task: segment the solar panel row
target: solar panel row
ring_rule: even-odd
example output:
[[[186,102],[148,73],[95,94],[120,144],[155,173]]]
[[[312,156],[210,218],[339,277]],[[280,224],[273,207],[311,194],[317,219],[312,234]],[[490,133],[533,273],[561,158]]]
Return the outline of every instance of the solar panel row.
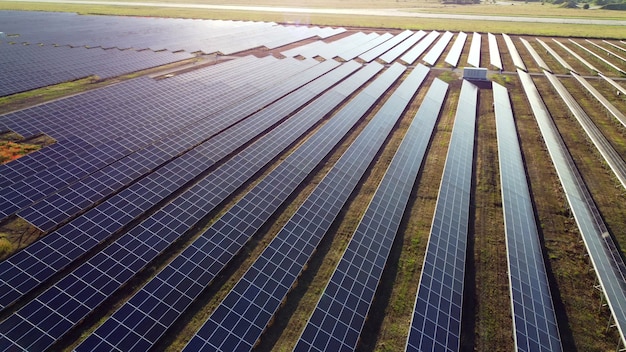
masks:
[[[22,307],[8,319],[0,323],[0,333],[4,340],[0,344],[11,345],[19,348],[40,350],[48,347],[105,300],[112,293],[121,286],[205,215],[205,209],[215,207],[276,155],[299,137],[308,128],[301,128],[298,122],[290,125],[301,129],[289,139],[280,133],[270,134],[262,147],[256,147],[248,157],[239,154],[213,173],[210,181],[206,177],[203,182],[212,184],[196,184],[189,192],[170,203],[91,258],[34,300]],[[259,112],[262,118],[235,135],[252,138],[298,108],[318,94],[336,83],[360,67],[357,63],[352,62],[342,66],[316,81],[317,87],[310,85],[294,93],[292,99],[284,104],[275,104]],[[185,206],[189,194],[197,193],[200,187],[206,196],[193,206]],[[175,311],[170,311],[166,317],[160,309],[158,319],[173,322]],[[342,95],[335,100],[334,104],[338,104],[346,97]],[[174,290],[170,296],[175,300],[180,294]],[[77,286],[81,288],[77,293],[72,288]],[[40,316],[47,316],[42,325]],[[306,111],[315,113],[319,107]],[[327,97],[322,106],[332,100]]]
[[[563,43],[559,41],[554,38],[551,39],[556,43],[562,48],[570,55],[576,58],[577,59],[591,70],[599,73],[603,73],[602,72],[592,64],[585,59]]]
[[[114,140],[103,141],[104,146],[91,148],[89,152],[64,161],[45,170],[39,172],[0,191],[0,216],[7,216],[51,194],[55,193],[52,198],[31,207],[35,208],[19,214],[41,229],[47,231],[72,215],[108,195],[142,175],[156,169],[159,165],[180,154],[237,121],[234,116],[209,125],[203,121],[211,112],[215,112],[259,90],[252,83],[259,78],[270,85],[281,81],[303,69],[302,65],[287,61],[284,64],[278,60],[262,67],[257,67],[256,75],[251,75],[245,69],[242,78],[233,75],[232,86],[216,92],[211,100],[217,101],[211,107],[185,121],[181,119],[167,126],[153,124],[154,136],[145,132],[141,134],[125,134]],[[80,99],[74,101],[73,109],[80,110]],[[167,111],[155,112],[167,116]],[[275,72],[280,66],[281,70],[279,74]],[[156,139],[155,144],[147,144]],[[183,126],[189,122],[192,126]]]
[[[492,85],[495,113],[503,210],[507,248],[508,268],[513,319],[515,350],[520,351],[561,351],[562,349],[555,311],[553,303],[533,209],[516,128],[508,92],[506,88],[494,82]]]
[[[348,50],[341,52],[338,56],[344,60],[348,61],[353,59],[366,52],[384,43],[394,37],[391,33],[384,33],[378,37],[365,43],[361,45],[356,46]]]
[[[602,74],[600,74],[598,75],[602,78],[614,88],[616,89],[618,93],[617,92],[618,96],[620,93],[626,95],[626,88],[625,88],[612,79]]]
[[[577,42],[571,39],[569,39],[569,41],[586,52],[591,55],[596,59],[599,60],[619,73],[623,75],[626,75],[626,71],[622,70],[622,69],[598,54],[589,49]]]
[[[429,65],[434,66],[436,62],[439,58],[451,40],[453,36],[453,32],[446,31],[439,40],[428,53],[424,56],[423,61]]]
[[[606,110],[624,126],[626,127],[626,116],[596,89],[584,78],[578,74],[572,73],[572,75],[590,94],[594,96],[595,99],[599,101]]]
[[[626,48],[620,46],[612,42],[605,40],[601,40],[605,43],[610,45],[615,48],[626,52]]]
[[[422,55],[438,37],[440,33],[436,31],[432,31],[416,44],[416,45],[403,55],[400,59],[401,60],[410,65],[411,65],[416,61],[418,57]]]
[[[408,351],[458,351],[460,347],[462,304],[465,271],[471,185],[475,128],[477,110],[478,87],[464,79],[462,86],[446,160],[420,279],[406,349]]]
[[[576,99],[572,96],[558,79],[554,75],[544,71],[544,73],[558,94],[568,107],[570,111],[574,116],[602,156],[624,188],[626,188],[626,164],[620,155],[606,138],[593,121],[576,101]],[[574,72],[572,75],[576,75]]]
[[[535,38],[537,42],[539,42],[542,47],[556,59],[559,64],[571,72],[576,72],[559,54],[546,43],[539,39],[540,38]]]
[[[501,70],[503,69],[503,65],[502,64],[498,46],[496,36],[491,33],[488,33],[488,41],[490,57],[490,64]]]
[[[475,67],[480,67],[481,45],[481,35],[478,33],[474,32],[472,37],[472,41],[470,45],[468,59],[467,63]]]
[[[72,14],[8,11],[3,11],[0,15],[0,23],[3,23],[3,30],[7,33],[20,35],[19,40],[25,42],[109,48],[162,50],[212,53],[221,52],[226,54],[233,53],[268,45],[273,46],[277,44],[275,39],[281,39],[280,44],[286,44],[295,26],[285,26],[270,22],[204,20],[118,16],[92,16]],[[306,37],[316,36],[324,38],[344,32],[343,28],[333,28],[303,27],[309,33]],[[29,26],[28,23],[37,23],[41,26]],[[45,27],[46,31],[41,31],[40,27]],[[302,37],[294,37],[295,42]],[[59,42],[59,38],[63,38],[63,42]]]
[[[341,69],[339,73],[324,77],[312,82],[273,105],[272,109],[264,109],[255,114],[256,118],[248,119],[200,146],[169,163],[162,169],[163,173],[145,177],[111,198],[21,251],[14,256],[0,263],[0,307],[5,307],[11,304],[22,295],[32,290],[56,272],[106,239],[129,224],[134,218],[146,212],[169,196],[174,191],[197,177],[215,163],[246,143],[264,129],[270,127],[284,116],[315,96],[332,84],[329,80],[334,79],[346,69]],[[322,75],[339,64],[333,61],[318,65],[319,69],[308,74],[303,74],[291,83],[276,88],[271,91],[279,91],[278,98],[286,93],[280,90],[293,84],[298,87],[298,79],[302,83],[311,80],[311,75]],[[353,63],[344,67],[355,68]]]
[[[525,71],[527,70],[527,69],[518,51],[509,35],[502,33],[502,36],[505,42],[505,44],[515,66]]]
[[[446,57],[444,61],[454,67],[457,66],[467,38],[467,34],[463,32],[459,32],[455,41],[452,47]]]
[[[370,62],[377,58],[409,37],[414,33],[409,30],[405,30],[384,43],[367,51],[359,56],[359,58],[366,62]]]
[[[414,33],[406,39],[400,43],[389,50],[379,57],[379,59],[386,63],[391,63],[412,47],[416,43],[423,38],[427,33],[421,30]]]
[[[169,326],[159,319],[152,318],[151,313],[144,308],[146,299],[166,301],[168,293],[176,289],[184,293],[178,300],[177,307],[187,307],[213,279],[217,276],[255,232],[260,228],[314,168],[332,149],[359,119],[374,103],[404,70],[394,66],[387,71],[343,108],[314,135],[307,140],[225,214],[206,230],[186,249],[133,297],[83,343],[77,350],[93,351],[98,348],[112,349],[121,347],[120,341],[127,340],[127,336],[145,340],[152,345],[159,339],[145,335],[140,337],[135,326],[150,326],[144,330],[160,329],[161,333]],[[365,79],[382,70],[382,65],[372,64],[356,73],[351,84],[360,85]],[[162,308],[164,314],[175,307],[166,306]],[[345,87],[336,87],[335,94],[344,91]],[[315,112],[318,118],[322,117],[321,113]],[[319,104],[327,104],[321,98]],[[192,285],[186,279],[193,280]],[[185,308],[176,308],[180,311]]]
[[[621,56],[621,55],[602,46],[588,39],[585,39],[585,41],[591,44],[597,48],[603,51],[610,56],[617,58],[622,61],[626,62],[626,57]],[[609,42],[608,42],[609,44],[613,45],[615,45]]]
[[[259,79],[264,81],[268,87],[274,84],[284,83],[286,79],[296,73],[304,74],[302,68],[290,67],[286,63],[260,69],[254,75],[250,75],[249,84],[244,87],[233,87],[234,91],[226,88],[223,92],[224,96],[214,98],[215,102],[205,113],[214,112],[211,117],[203,114],[204,118],[158,140],[142,149],[124,156],[88,176],[74,172],[69,179],[76,179],[83,176],[80,180],[36,203],[18,212],[20,216],[45,232],[50,230],[104,199],[113,195],[139,178],[149,173],[153,175],[161,173],[160,166],[181,155],[245,118],[246,116],[271,102],[271,95],[266,94],[263,101],[254,100],[246,101],[245,98],[261,90],[253,85],[253,81]],[[38,179],[62,179],[63,174],[46,170],[37,174]],[[239,99],[237,107],[225,108],[233,103],[235,99]],[[207,120],[213,120],[207,125]]]
[[[545,143],[560,181],[588,253],[617,328],[623,343],[626,343],[625,333],[626,329],[626,276],[626,266],[592,198],[545,105],[529,74],[518,69],[518,74]]]
[[[552,72],[548,65],[545,62],[530,43],[525,39],[520,37],[520,40],[532,57],[539,67],[539,68]]]
[[[305,327],[294,349],[298,351],[326,351],[355,350],[364,324],[403,215],[418,172],[423,159],[449,86],[442,81],[435,79],[423,101],[363,216],[332,276]]]
[[[374,32],[366,35],[361,32],[356,33],[362,35],[353,39],[352,36],[344,38],[345,39],[335,41],[327,45],[325,50],[319,54],[320,56],[326,59],[331,59],[338,56],[341,57],[341,53],[346,50],[357,48],[364,46],[369,42],[379,37],[380,35]]]
[[[220,304],[185,348],[188,351],[204,348],[212,350],[224,349],[235,350],[244,350],[251,349],[266,327],[284,299],[317,246],[345,203],[394,125],[427,75],[429,68],[419,65],[403,82],[318,185]]]

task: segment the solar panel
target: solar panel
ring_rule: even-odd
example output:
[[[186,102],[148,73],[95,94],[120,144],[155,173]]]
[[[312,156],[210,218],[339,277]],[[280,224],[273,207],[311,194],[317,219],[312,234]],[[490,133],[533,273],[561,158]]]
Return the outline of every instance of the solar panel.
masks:
[[[615,81],[612,79],[600,73],[599,74],[600,78],[601,77],[613,87],[613,88],[617,89],[619,95],[620,93],[626,95],[626,88],[625,88],[620,85]]]
[[[556,40],[557,39],[552,38],[552,40],[556,43],[562,48],[570,55],[576,58],[577,59],[591,70],[597,72],[601,73],[602,72],[589,62],[583,58],[571,49],[561,42]]]
[[[406,347],[406,351],[458,351],[460,347],[461,320],[467,237],[469,222],[471,180],[472,176],[475,124],[477,109],[478,87],[464,79],[462,86],[437,201],[415,303],[413,315]]]
[[[195,149],[167,164],[163,174],[156,174],[152,177],[145,177],[111,198],[21,251],[16,255],[0,263],[0,291],[4,294],[0,298],[0,307],[4,308],[46,280],[57,270],[61,269],[128,224],[136,217],[147,211],[170,195],[174,191],[195,178],[224,156],[233,152],[261,132],[262,128],[270,127],[286,113],[305,103],[334,83],[335,73],[319,80],[309,83],[305,88],[295,92],[289,97],[276,104],[274,108],[261,110],[258,119],[248,119]],[[288,83],[263,94],[258,97],[264,99],[266,94],[282,96],[295,86],[312,79],[311,75],[320,75],[339,65],[336,61],[329,61],[321,64],[318,70],[303,74]],[[355,69],[353,64],[344,66]],[[343,68],[338,74],[345,73]],[[64,256],[56,255],[63,252]]]
[[[502,199],[507,247],[508,269],[513,318],[515,349],[519,351],[562,351],[556,316],[541,248],[541,244],[534,215],[531,196],[528,187],[525,170],[508,92],[506,88],[494,82],[492,86],[495,111]]]
[[[107,350],[119,344],[120,340],[129,335],[139,338],[128,318],[130,316],[145,316],[150,330],[158,329],[163,333],[169,326],[158,320],[151,319],[149,313],[141,308],[148,296],[164,300],[171,290],[179,290],[184,293],[179,300],[179,307],[187,307],[227,264],[248,240],[272,215],[277,209],[316,166],[324,158],[359,119],[400,75],[405,69],[398,67],[392,67],[343,108],[314,135],[306,141],[220,218],[150,282],[145,286],[82,344],[76,350],[90,351],[98,346],[107,346]],[[366,79],[382,69],[382,65],[372,63],[351,77],[361,76],[349,83],[358,88]],[[152,344],[157,342],[159,334],[154,334],[156,338],[144,335],[140,337]],[[196,284],[190,285],[178,279],[182,273]],[[324,99],[318,99],[320,105],[326,105]],[[345,90],[339,87],[335,92]],[[175,310],[172,305],[166,309]],[[165,291],[160,287],[169,287]]]
[[[249,155],[239,154],[202,181],[208,184],[196,184],[188,193],[177,198],[94,256],[34,300],[22,307],[10,319],[10,325],[0,323],[0,334],[17,347],[29,349],[33,346],[46,348],[50,338],[59,339],[70,327],[49,329],[54,325],[69,321],[73,326],[99,305],[111,294],[141,270],[169,245],[196,224],[198,220],[210,211],[304,133],[314,122],[305,127],[300,119],[318,114],[320,104],[329,111],[346,97],[340,94],[334,100],[328,96],[314,108],[303,110],[296,122],[290,122],[287,127],[279,128],[267,134],[262,143],[251,148]],[[362,65],[352,62],[340,67],[317,82],[317,87],[311,85],[290,95],[301,99],[276,104],[259,112],[260,117],[253,126],[248,126],[250,138],[276,123],[314,97],[347,76]],[[49,312],[48,325],[39,325],[41,319],[30,316],[25,312],[40,311],[42,305]],[[188,202],[186,196],[202,187],[205,197],[193,206],[185,206]],[[173,310],[165,317],[163,309],[158,309],[153,318],[160,321],[173,323],[175,316]],[[82,306],[81,312],[64,317],[66,302]],[[74,293],[63,288],[88,283],[89,293]],[[173,291],[161,305],[168,303],[175,305],[182,293]],[[33,331],[45,333],[46,339],[33,338]],[[122,343],[122,351],[128,347],[125,339]],[[145,343],[136,348],[144,351]],[[294,126],[300,133],[291,133]],[[258,125],[267,120],[267,126]],[[310,96],[306,100],[299,97]]]
[[[333,274],[305,327],[294,349],[298,351],[355,350],[365,321],[402,218],[406,205],[433,131],[438,116],[447,92],[448,85],[442,81],[435,79],[404,137],[348,245]]]
[[[315,248],[345,203],[398,119],[427,75],[429,69],[421,64],[408,76],[327,174],[239,281],[200,329],[185,348],[186,351],[197,350],[201,348],[212,349],[226,348],[232,350],[252,348],[269,322],[312,254]]]
[[[351,60],[357,57],[361,54],[382,44],[395,36],[389,33],[385,33],[372,40],[366,42],[360,45],[358,45],[348,50],[341,52],[338,56],[344,60]]]
[[[501,70],[503,69],[498,46],[496,36],[491,33],[488,33],[488,39],[490,58],[490,63],[491,65],[496,67]]]
[[[610,56],[616,57],[622,61],[626,62],[626,57],[621,56],[621,55],[610,50],[588,39],[584,40],[589,43],[608,54]],[[603,41],[610,45],[614,45],[615,44],[605,41]]]
[[[424,62],[433,66],[434,66],[436,62],[439,58],[453,37],[453,33],[446,31],[439,40],[433,47],[425,56],[423,59]]]
[[[503,33],[502,32],[502,36],[504,40],[509,53],[515,66],[525,71],[527,70],[525,65],[511,38],[507,34]]]
[[[456,67],[460,58],[462,52],[467,38],[467,34],[463,32],[459,32],[455,41],[453,45],[445,59],[445,62],[449,64],[454,67]]]
[[[579,43],[571,39],[568,40],[586,52],[602,62],[616,71],[623,75],[626,75],[626,71],[623,70],[611,62],[607,60],[603,57],[592,51],[587,48]]]
[[[357,48],[362,46],[366,43],[375,39],[379,37],[380,35],[374,32],[366,35],[362,32],[358,32],[359,36],[352,36],[334,42],[328,45],[324,51],[320,53],[320,56],[326,59],[331,59],[340,55],[344,50],[349,49]]]
[[[418,57],[422,55],[435,40],[436,40],[440,33],[435,31],[432,31],[421,40],[411,49],[403,55],[400,59],[408,64],[412,64],[416,61]]]
[[[544,71],[544,73],[561,98],[566,104],[571,112],[579,123],[611,169],[616,177],[621,182],[622,186],[626,188],[626,164],[620,155],[602,133],[593,121],[576,101],[576,100],[567,90],[554,75]],[[571,74],[576,76],[576,73]]]
[[[574,73],[572,76],[592,95],[601,103],[604,108],[624,126],[626,127],[626,116],[617,108],[612,104],[584,78]]]
[[[528,41],[523,38],[520,37],[519,39],[526,48],[539,67],[550,72],[552,72],[548,65],[545,62],[537,52],[531,45]]]
[[[415,33],[414,33],[409,37],[382,55],[381,55],[379,59],[386,63],[391,63],[399,57],[416,43],[423,38],[427,33],[421,30]]]
[[[616,44],[606,40],[602,40],[603,42],[612,46],[613,47],[626,52],[626,48],[620,47],[622,46],[616,45]]]
[[[472,37],[472,41],[470,45],[468,60],[467,63],[475,67],[480,67],[481,43],[481,35],[478,33],[474,32]]]
[[[573,160],[535,86],[530,75],[518,69],[518,74],[554,166],[559,177],[560,182],[590,258],[611,313],[623,343],[626,343],[625,333],[626,327],[626,293],[623,289],[626,284],[626,266],[621,256],[621,252],[617,248]]]
[[[557,61],[560,64],[569,71],[572,72],[576,72],[563,58],[546,43],[539,39],[540,38],[535,38],[545,50],[551,54]]]
[[[410,30],[406,30],[396,35],[391,39],[380,45],[360,55],[359,58],[366,62],[370,62],[386,52],[400,43],[409,37],[414,33]]]

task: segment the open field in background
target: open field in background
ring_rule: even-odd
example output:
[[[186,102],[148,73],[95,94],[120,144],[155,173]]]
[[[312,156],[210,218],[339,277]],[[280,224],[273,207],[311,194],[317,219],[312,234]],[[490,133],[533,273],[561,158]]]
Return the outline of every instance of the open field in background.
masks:
[[[433,78],[438,76],[450,83],[450,89],[388,261],[359,348],[364,351],[397,351],[404,348],[431,223],[460,89],[459,73],[442,64],[450,44],[405,113],[320,246],[258,346],[259,351],[287,351],[292,349],[359,221]],[[549,156],[501,36],[498,41],[505,69],[503,74],[491,74],[490,78],[504,85],[509,89],[541,238],[564,350],[593,351],[614,350],[619,338],[615,329],[606,329],[610,313],[606,307],[601,307],[601,293],[593,287],[596,281]],[[513,343],[502,210],[494,116],[491,90],[481,90],[476,135],[470,240],[467,280],[471,294],[465,298],[467,308],[464,323],[463,350],[495,351],[512,350]],[[243,249],[227,269],[191,307],[157,349],[164,351],[180,350],[257,257],[374,114],[374,108],[351,132]],[[515,43],[534,80],[611,232],[624,253],[626,249],[626,231],[624,227],[626,194],[553,89],[516,37]],[[455,30],[563,36],[624,37],[619,28],[600,26],[523,24],[493,22],[363,17],[346,19],[338,15],[310,15],[309,22],[321,25]],[[258,20],[283,22],[296,20],[296,14],[209,11],[203,10],[0,2],[0,9],[58,10],[60,5],[69,11],[105,14]],[[198,234],[199,230],[187,235],[115,296],[112,304],[81,324],[78,330],[90,332],[176,255]],[[626,129],[611,117],[569,77],[561,80],[622,156],[626,159]],[[491,14],[513,15],[521,7],[521,15],[539,16],[540,11],[553,5],[521,4],[512,6],[484,5],[473,7],[442,7],[426,1],[427,10],[451,13],[473,13],[482,9]],[[41,98],[38,94],[1,98],[0,112],[76,93],[92,85],[103,86],[113,82],[97,82],[85,82],[76,89],[71,83],[66,89]],[[221,208],[203,222],[207,226],[238,200],[257,182],[295,149],[294,145],[278,157],[247,185],[229,198]],[[370,1],[348,1],[332,4],[350,7],[413,7],[418,2]],[[622,111],[626,111],[626,101],[600,80],[591,78],[592,84]],[[525,36],[555,73],[568,73],[530,36]],[[59,348],[70,351],[85,335],[74,333],[59,343]],[[482,38],[482,67],[489,67],[487,37]],[[570,65],[586,75],[590,71],[573,58],[567,58]],[[547,37],[542,39],[565,58],[566,53]],[[329,1],[313,1],[305,6],[329,7]],[[459,62],[461,67],[467,60],[470,37]],[[622,18],[594,11],[605,18]],[[251,5],[252,1],[240,1],[232,4]],[[600,66],[581,50],[580,55]],[[284,3],[269,1],[263,5],[279,5]]]

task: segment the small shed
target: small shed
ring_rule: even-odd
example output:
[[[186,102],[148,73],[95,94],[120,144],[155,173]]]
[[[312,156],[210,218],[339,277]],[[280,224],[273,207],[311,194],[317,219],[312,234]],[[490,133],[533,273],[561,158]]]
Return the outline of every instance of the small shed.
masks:
[[[484,68],[464,67],[463,72],[463,78],[470,81],[487,81],[487,70],[488,69]]]

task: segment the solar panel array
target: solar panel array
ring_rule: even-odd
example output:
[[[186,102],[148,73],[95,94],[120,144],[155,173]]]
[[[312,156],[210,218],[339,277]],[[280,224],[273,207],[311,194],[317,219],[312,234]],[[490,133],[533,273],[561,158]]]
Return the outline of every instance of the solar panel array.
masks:
[[[623,75],[626,75],[626,71],[623,70],[619,67],[614,64],[603,57],[594,52],[577,42],[571,39],[569,39],[569,41],[589,54],[592,55],[595,59],[599,60],[619,73]]]
[[[490,58],[490,64],[501,70],[503,69],[502,63],[501,60],[496,36],[491,33],[488,33],[488,39]]]
[[[445,58],[445,62],[449,64],[454,67],[457,66],[467,38],[467,34],[463,32],[459,32],[455,41],[452,47]]]
[[[391,63],[412,47],[416,43],[423,38],[427,33],[421,30],[414,33],[409,37],[380,56],[379,59],[386,63]]]
[[[317,246],[345,203],[398,119],[427,75],[429,69],[420,65],[408,76],[381,108],[370,122],[284,226],[220,304],[185,348],[186,352],[203,348],[214,350],[224,348],[231,350],[251,349],[267,326]]]
[[[544,72],[549,81],[566,104],[571,112],[584,130],[589,138],[593,143],[624,188],[626,188],[626,164],[620,155],[602,133],[592,120],[557,78],[552,73]]]
[[[355,350],[370,307],[402,218],[419,169],[423,159],[448,88],[447,84],[442,81],[435,79],[422,103],[376,191],[320,299],[307,323],[294,350],[299,351],[326,351]]]
[[[596,89],[584,78],[578,74],[572,73],[572,75],[590,94],[594,96],[595,99],[599,101],[604,108],[615,118],[624,126],[626,127],[626,116],[617,108],[612,104]]]
[[[413,32],[409,30],[405,30],[382,44],[367,51],[359,56],[359,58],[366,62],[370,62],[382,55],[403,41],[411,36]]]
[[[408,351],[458,351],[460,347],[462,304],[469,220],[471,181],[472,176],[475,124],[477,112],[478,87],[464,79],[462,86],[437,201],[415,303],[406,349]]]
[[[621,55],[602,46],[588,39],[585,39],[585,41],[592,45],[601,50],[610,56],[617,58],[622,61],[626,62],[626,57],[621,56]],[[613,45],[615,45],[609,42],[607,42],[608,44]]]
[[[437,61],[451,40],[453,36],[453,32],[446,31],[439,40],[424,57],[423,60],[426,63],[432,66],[434,66]]]
[[[25,12],[17,11],[1,11],[0,21],[3,25],[3,31],[8,34],[19,34],[18,41],[23,42],[95,47],[127,49],[132,48],[139,50],[148,49],[155,51],[166,50],[173,52],[177,51],[231,54],[259,47],[273,47],[289,44],[305,38],[319,37],[323,39],[344,32],[345,28],[334,28],[304,27],[305,34],[293,36],[293,31],[297,26],[287,26],[269,22],[206,20],[120,16],[92,16],[67,13]],[[37,23],[38,27],[31,24]]]
[[[576,72],[567,62],[566,60],[565,60],[555,51],[549,45],[538,38],[535,38],[537,42],[539,42],[542,47],[556,59],[559,64],[571,72]]]
[[[525,39],[520,37],[520,40],[532,57],[539,67],[540,68],[550,72],[552,72],[548,65],[545,62],[530,43]]]
[[[535,86],[530,75],[518,69],[518,74],[552,161],[559,178],[560,182],[590,258],[613,318],[623,343],[626,343],[626,289],[626,266],[622,258],[621,253],[614,242],[573,160]]]
[[[509,35],[502,33],[502,36],[505,42],[505,44],[515,66],[525,71],[527,70],[525,65],[518,51]]]
[[[264,165],[305,132],[307,128],[302,128],[289,139],[279,132],[269,135],[263,146],[257,146],[247,158],[239,154],[170,203],[91,258],[68,275],[0,324],[0,344],[12,345],[18,348],[41,350],[48,347],[99,305],[110,295],[141,270],[170,244],[185,233],[213,208],[219,204]],[[255,122],[231,135],[227,139],[254,137],[357,69],[360,65],[353,62],[341,66],[308,86],[283,99],[286,104],[277,103],[259,112]],[[174,309],[165,317],[161,316],[164,312],[158,311],[160,320],[173,322]],[[174,291],[169,296],[178,297],[179,293]],[[335,101],[335,105],[342,101],[345,95]],[[40,316],[47,316],[45,322],[41,322]],[[302,125],[293,122],[290,127]],[[317,107],[309,111],[316,113]],[[245,166],[245,159],[251,162]],[[328,111],[334,105],[329,104]],[[272,156],[271,150],[277,151]],[[320,104],[328,104],[326,100]],[[195,205],[191,201],[196,198]]]
[[[354,46],[351,48],[347,49],[339,54],[338,56],[344,60],[351,60],[366,52],[379,46],[383,44],[395,36],[389,33],[384,33],[376,38],[359,45]]]
[[[518,351],[562,351],[556,316],[551,294],[536,223],[514,119],[508,92],[506,88],[494,82],[492,85],[496,123],[503,210],[507,248],[508,269],[513,320],[515,348]]]
[[[601,40],[605,43],[609,45],[610,45],[615,48],[626,52],[626,48],[620,46],[616,44],[606,40]]]
[[[307,140],[225,214],[206,230],[173,261],[135,295],[83,343],[76,349],[88,351],[104,346],[110,350],[115,346],[119,348],[120,341],[131,335],[135,340],[142,339],[154,344],[158,339],[158,333],[154,337],[137,335],[136,321],[141,321],[139,325],[148,325],[147,330],[157,329],[163,332],[168,326],[164,321],[151,318],[151,313],[143,308],[147,296],[165,301],[170,292],[176,290],[181,292],[176,311],[183,311],[216,276],[260,227],[267,221],[277,209],[316,166],[332,149],[359,119],[377,100],[405,69],[394,65],[343,108],[314,135]],[[383,65],[371,64],[351,77],[359,76],[360,82],[381,70]],[[164,314],[175,307],[167,306],[162,309]],[[342,91],[346,87],[337,87],[332,95]],[[193,281],[191,285],[185,280],[181,280],[181,275]],[[352,79],[351,85],[359,85],[358,79]],[[321,105],[325,100],[319,99]]]
[[[436,40],[440,33],[436,31],[432,31],[421,40],[411,49],[403,55],[400,59],[410,65],[412,65],[417,59],[420,56],[430,47],[432,43]]]
[[[269,127],[291,109],[295,109],[328,87],[328,77],[315,81],[275,105],[273,109],[265,109],[256,115],[257,119],[249,119],[204,144],[199,148],[176,159],[163,170],[165,174],[150,175],[133,184],[128,188],[38,241],[7,260],[0,263],[0,306],[5,307],[21,296],[32,290],[49,277],[95,246],[126,226],[134,219],[168,197],[171,193],[199,175],[212,165],[241,146],[261,132],[262,126]],[[312,79],[311,75],[319,76],[339,64],[335,62],[319,64],[319,70],[303,75],[292,81],[297,84],[298,80],[308,81]],[[278,92],[278,98],[286,93],[280,89],[291,86],[291,82],[271,91]],[[192,197],[192,204],[202,200]],[[256,111],[262,107],[255,103]],[[200,194],[205,194],[201,189]]]
[[[475,67],[480,67],[481,45],[481,35],[478,33],[474,32],[472,37],[472,41],[470,45],[468,59],[467,63]]]
[[[83,47],[73,48],[67,46],[57,47],[50,45],[0,45],[0,97],[46,86],[96,75],[103,79],[109,78],[166,64],[191,58],[194,56],[188,53],[177,53],[127,50],[123,51],[115,49],[105,50],[99,48],[89,49]]]

